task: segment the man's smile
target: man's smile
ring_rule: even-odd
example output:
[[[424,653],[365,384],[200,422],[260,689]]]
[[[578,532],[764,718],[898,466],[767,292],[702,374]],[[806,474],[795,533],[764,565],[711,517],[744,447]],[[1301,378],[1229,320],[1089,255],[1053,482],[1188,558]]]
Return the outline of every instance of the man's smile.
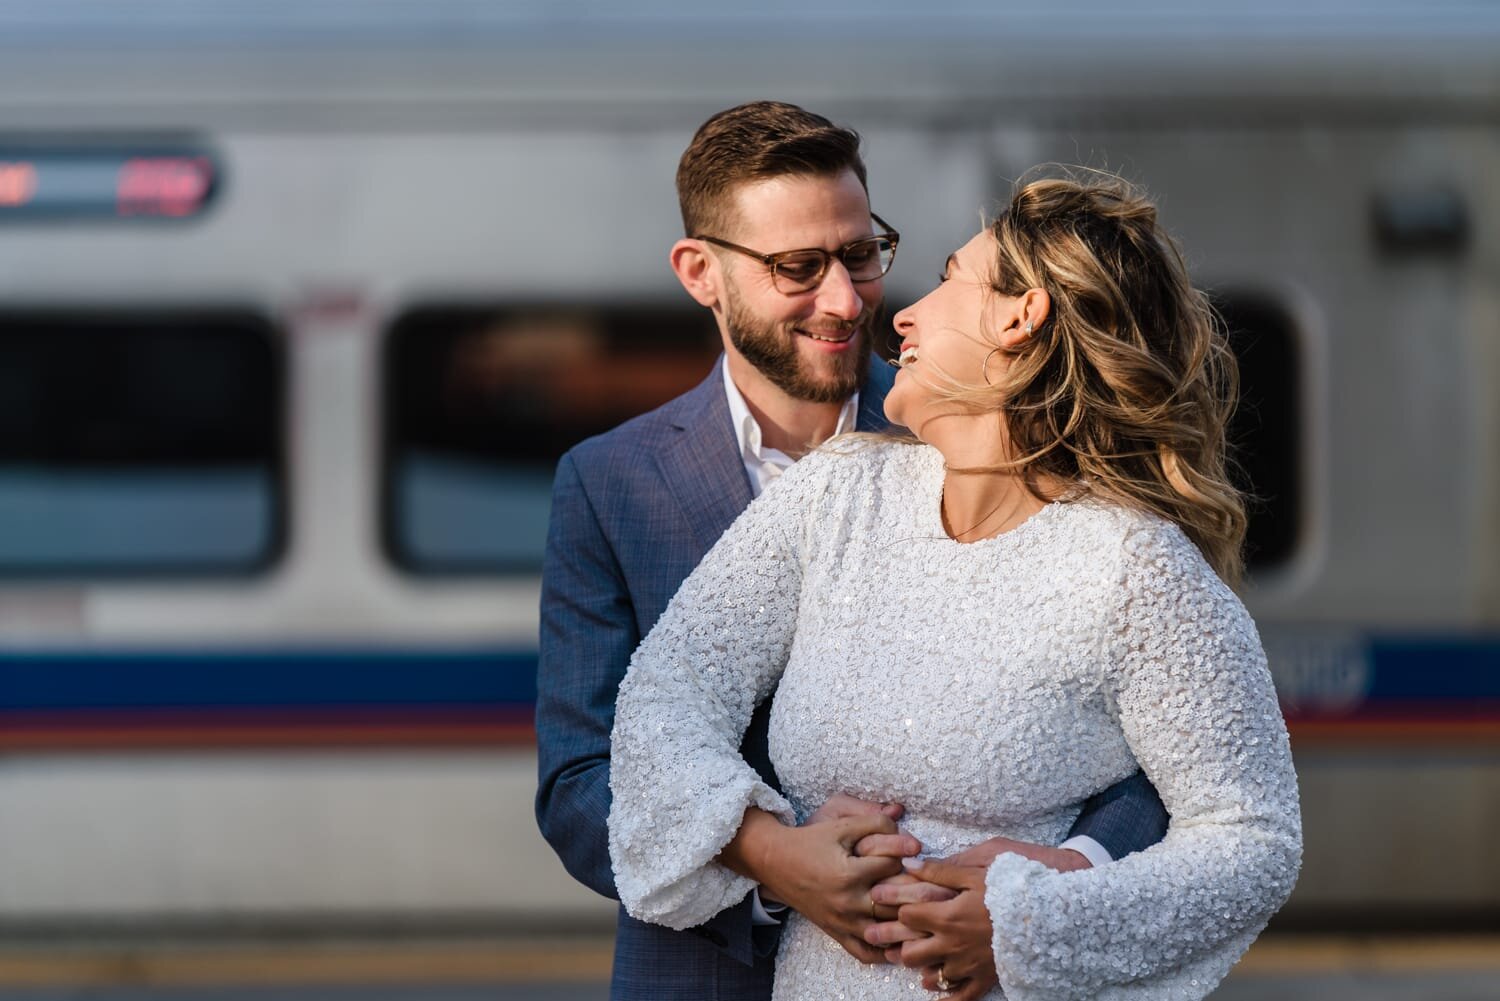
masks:
[[[853,338],[858,330],[857,326],[841,331],[813,331],[795,327],[797,333],[815,340],[829,343],[842,344]]]

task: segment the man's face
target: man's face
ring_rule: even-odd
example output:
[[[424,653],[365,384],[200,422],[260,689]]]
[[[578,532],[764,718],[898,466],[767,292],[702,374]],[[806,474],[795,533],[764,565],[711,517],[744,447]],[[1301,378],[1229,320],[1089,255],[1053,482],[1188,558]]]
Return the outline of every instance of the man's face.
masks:
[[[732,252],[719,254],[725,268],[724,316],[728,345],[788,396],[805,402],[834,403],[845,401],[861,385],[867,370],[874,318],[882,301],[883,281],[853,282],[840,261],[831,261],[820,285],[808,291],[787,295],[775,289],[769,268],[754,260]],[[830,252],[874,232],[866,192],[852,171],[830,177],[788,176],[742,185],[734,194],[733,233],[712,234],[767,254],[796,249],[821,248]]]

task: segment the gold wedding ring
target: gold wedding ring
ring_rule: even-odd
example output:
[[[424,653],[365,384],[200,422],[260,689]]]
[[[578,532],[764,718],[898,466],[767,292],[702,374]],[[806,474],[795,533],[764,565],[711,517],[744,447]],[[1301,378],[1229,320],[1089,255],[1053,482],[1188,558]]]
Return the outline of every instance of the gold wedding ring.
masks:
[[[938,989],[945,992],[949,991],[953,988],[954,984],[947,979],[944,970],[944,966],[940,964],[938,972],[937,983]]]

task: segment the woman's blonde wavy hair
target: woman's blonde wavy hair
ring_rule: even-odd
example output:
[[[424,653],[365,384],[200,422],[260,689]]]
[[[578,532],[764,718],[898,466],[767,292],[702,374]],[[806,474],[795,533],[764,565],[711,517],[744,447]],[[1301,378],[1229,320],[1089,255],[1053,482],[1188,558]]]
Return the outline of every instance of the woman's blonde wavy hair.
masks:
[[[1046,484],[1059,484],[1157,514],[1181,526],[1223,580],[1233,585],[1241,578],[1246,505],[1227,475],[1226,426],[1237,400],[1238,368],[1206,297],[1191,286],[1181,252],[1159,225],[1153,202],[1123,179],[1109,173],[1072,169],[1064,176],[1019,181],[1008,207],[988,226],[999,248],[990,288],[997,294],[1013,298],[1037,287],[1051,296],[1051,314],[1011,355],[1010,368],[993,386],[950,386],[938,392],[976,413],[997,412],[1005,424],[1012,454],[1003,465],[962,471],[1019,473],[1032,493],[1051,501]]]

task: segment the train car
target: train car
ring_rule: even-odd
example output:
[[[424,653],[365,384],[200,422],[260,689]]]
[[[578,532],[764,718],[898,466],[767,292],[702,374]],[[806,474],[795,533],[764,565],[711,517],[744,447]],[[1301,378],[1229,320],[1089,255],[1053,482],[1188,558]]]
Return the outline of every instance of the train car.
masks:
[[[1067,3],[1037,13],[907,12],[894,3],[759,6],[747,13],[688,13],[658,2],[597,9],[434,1],[418,5],[12,3],[0,7],[0,739],[0,926],[16,929],[607,927],[614,906],[570,882],[534,829],[536,612],[552,463],[565,447],[694,385],[718,354],[711,320],[676,287],[665,253],[679,232],[672,173],[692,130],[711,112],[754,97],[793,99],[863,133],[875,208],[903,233],[888,299],[913,301],[1016,177],[1047,161],[1114,169],[1150,190],[1224,317],[1242,366],[1244,400],[1234,431],[1255,505],[1245,598],[1260,625],[1291,725],[1306,814],[1307,862],[1287,922],[1500,918],[1500,864],[1490,846],[1500,788],[1500,140],[1500,14],[1481,6],[1425,11],[1350,3],[1233,10]]]

